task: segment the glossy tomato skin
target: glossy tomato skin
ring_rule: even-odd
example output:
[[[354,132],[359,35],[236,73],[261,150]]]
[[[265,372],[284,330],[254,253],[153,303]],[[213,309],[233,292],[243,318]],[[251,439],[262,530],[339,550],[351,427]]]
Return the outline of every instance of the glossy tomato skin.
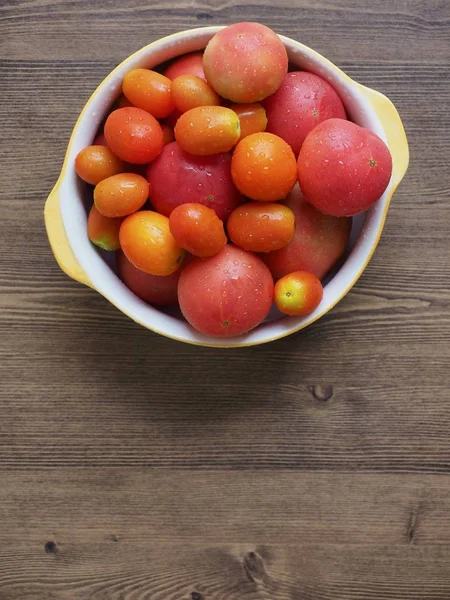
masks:
[[[238,115],[240,123],[240,140],[254,133],[266,131],[267,119],[265,110],[261,103],[254,103],[252,104],[234,104],[229,107]]]
[[[238,143],[233,153],[231,173],[235,185],[243,194],[256,201],[270,202],[284,199],[292,189],[297,179],[297,171],[295,157],[289,145],[279,137],[269,133],[263,132],[249,135]]]
[[[198,203],[186,203],[175,208],[172,212],[169,218],[169,223],[171,232],[178,245],[193,255],[199,257],[208,257],[218,253],[228,241],[224,231],[223,223],[217,216],[214,210]]]
[[[168,218],[153,211],[139,211],[125,218],[121,226],[119,236],[121,248],[130,262],[137,268],[152,275],[163,276],[172,275],[181,265],[185,252],[176,243],[170,231]]]
[[[163,146],[163,133],[160,125],[156,119],[149,113],[141,109],[133,107],[125,107],[113,111],[107,118],[104,129],[104,133],[109,147],[118,157],[127,162],[137,164],[145,164],[151,162],[160,152]]]
[[[173,80],[171,89],[172,99],[176,109],[182,114],[193,108],[204,106],[220,106],[220,98],[210,85],[203,79],[194,75],[185,74],[180,76]]]
[[[345,109],[339,96],[333,87],[326,81],[315,74],[301,71],[287,73],[279,89],[271,96],[263,101],[268,121],[266,130],[281,137],[290,145],[296,157],[308,133],[324,120],[334,118],[346,119]]]
[[[275,303],[279,311],[290,316],[304,316],[309,314],[315,310],[319,305],[323,296],[323,288],[321,282],[314,274],[303,271],[297,271],[286,275],[276,282],[274,292],[274,297]]]
[[[275,280],[295,271],[308,271],[315,275],[322,280],[328,272],[344,253],[349,241],[351,226],[351,219],[344,217],[336,217],[325,215],[313,207],[304,199],[298,186],[296,186],[284,203],[294,212],[296,221],[294,236],[288,244],[279,250],[264,255],[264,260],[270,269]]]
[[[116,255],[116,262],[120,278],[130,290],[147,303],[158,306],[169,306],[177,304],[177,292],[178,282],[181,271],[180,269],[168,276],[155,276],[138,269],[127,259],[124,253],[120,251]]]
[[[174,80],[177,77],[187,74],[194,75],[201,78],[206,81],[206,78],[203,67],[203,52],[194,52],[196,53],[187,54],[178,58],[165,70],[164,75],[170,79]]]
[[[125,96],[131,103],[134,106],[145,110],[157,119],[167,117],[174,110],[174,106],[171,93],[171,80],[158,72],[147,69],[138,68],[130,71],[125,75],[123,82],[122,89]]]
[[[89,146],[80,151],[75,160],[75,168],[78,176],[86,182],[92,185],[96,185],[101,181],[106,178],[121,172],[125,170],[125,163],[117,157],[106,145],[95,145]]]
[[[217,106],[201,106],[189,110],[180,116],[175,126],[175,138],[181,148],[186,152],[196,155],[211,155],[230,151],[238,142],[240,135],[240,125],[239,118],[235,112],[225,107]]]
[[[119,218],[110,218],[103,216],[96,208],[93,204],[88,216],[87,227],[89,240],[97,246],[108,251],[115,251],[120,248],[119,235],[120,227],[123,219]]]
[[[194,156],[182,151],[178,144],[174,142],[166,145],[157,159],[149,166],[147,174],[152,189],[151,201],[155,209],[168,217],[173,209],[183,203],[200,203],[213,209],[222,221],[226,220],[233,209],[244,200],[232,182],[230,171],[231,156],[228,152],[211,156]]]
[[[231,337],[243,334],[254,328],[266,318],[271,308],[273,297],[273,280],[271,274],[260,258],[253,254],[227,244],[219,253],[212,257],[204,259],[197,258],[185,267],[181,273],[178,288],[178,297],[183,314],[192,327],[205,334],[218,337]]]
[[[306,198],[312,205],[325,214],[337,216],[352,216],[364,211],[380,198],[389,183],[392,171],[392,158],[388,147],[376,134],[349,121],[338,119],[330,119],[317,126],[306,138],[299,155],[298,162],[299,183]]]
[[[111,218],[124,217],[140,209],[145,203],[149,195],[149,185],[147,180],[140,175],[133,173],[121,173],[110,177],[101,181],[94,189],[94,202],[98,211],[105,216]]]
[[[279,249],[287,245],[292,238],[295,230],[295,215],[291,209],[281,203],[270,203],[250,202],[237,207],[231,214],[227,223],[228,235],[233,243],[244,250],[264,253]]]
[[[278,88],[287,72],[288,60],[286,49],[277,35],[270,28],[258,23],[243,22],[230,25],[217,33],[209,42],[204,53],[203,64],[207,80],[219,95],[236,103],[250,103],[257,102],[274,93]]]

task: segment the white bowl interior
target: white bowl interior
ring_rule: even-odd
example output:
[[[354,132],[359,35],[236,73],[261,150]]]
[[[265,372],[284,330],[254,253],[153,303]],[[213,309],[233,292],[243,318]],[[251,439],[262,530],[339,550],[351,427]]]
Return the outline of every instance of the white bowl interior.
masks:
[[[380,200],[365,213],[353,219],[352,232],[349,247],[345,260],[338,270],[327,278],[322,302],[314,312],[306,317],[286,317],[267,321],[246,335],[229,339],[220,339],[202,335],[194,330],[178,316],[168,314],[150,306],[138,298],[122,283],[108,263],[89,241],[86,233],[87,217],[84,201],[85,188],[76,175],[74,166],[75,158],[79,151],[91,143],[107,111],[120,92],[124,75],[132,68],[141,67],[152,68],[179,55],[203,49],[220,27],[207,27],[175,34],[143,48],[121,64],[106,78],[85,106],[73,135],[66,160],[66,168],[60,191],[63,222],[70,245],[78,261],[97,290],[131,318],[154,331],[182,341],[218,346],[229,346],[257,344],[281,337],[309,324],[328,311],[352,286],[362,271],[377,241],[383,222],[384,207],[388,199],[390,185]],[[331,63],[312,50],[293,40],[280,36],[287,49],[290,62],[300,68],[317,74],[329,81],[340,94],[350,118],[360,125],[369,128],[386,141],[386,136],[378,116],[354,82],[350,80]]]

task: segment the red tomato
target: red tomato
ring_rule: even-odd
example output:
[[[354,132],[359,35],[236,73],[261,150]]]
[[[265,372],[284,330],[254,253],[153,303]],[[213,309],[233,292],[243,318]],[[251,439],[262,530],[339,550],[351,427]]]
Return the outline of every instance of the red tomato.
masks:
[[[325,214],[337,216],[351,216],[364,211],[379,199],[389,184],[392,170],[392,158],[388,147],[376,134],[349,121],[338,119],[329,119],[316,127],[307,137],[299,154],[298,163],[299,182],[306,199],[319,210]]]
[[[142,271],[137,268],[128,260],[123,252],[118,252],[116,256],[116,260],[119,276],[128,288],[144,301],[150,304],[160,306],[168,306],[177,304],[177,290],[179,277],[181,271],[178,270],[170,275],[164,276],[159,276],[151,275]]]
[[[225,107],[219,106],[200,106],[187,111],[179,117],[175,127],[175,138],[181,148],[188,153],[196,155],[210,155],[229,151],[233,148],[240,138],[240,125],[239,118],[235,112]]]
[[[206,79],[203,68],[203,52],[197,52],[195,53],[187,54],[178,58],[165,70],[164,75],[170,79],[174,80],[175,78],[185,74],[194,75],[201,78],[206,81]]]
[[[270,203],[250,202],[237,207],[231,214],[227,223],[227,230],[231,241],[242,249],[255,252],[270,252],[281,248],[288,244],[293,236],[295,228],[295,217],[293,211],[285,205],[278,203]]]
[[[125,96],[133,105],[146,111],[156,118],[163,118],[168,116],[175,108],[172,100],[171,91],[171,80],[157,72],[147,69],[138,68],[131,71],[126,74],[123,81],[122,89]]]
[[[217,216],[214,210],[198,203],[187,203],[179,206],[173,210],[169,218],[170,230],[177,244],[195,256],[200,257],[208,257],[218,253],[228,241],[224,231],[223,223]]]
[[[304,199],[297,185],[284,203],[291,208],[295,215],[296,222],[294,235],[291,241],[283,248],[269,253],[264,256],[264,260],[270,269],[275,280],[289,273],[296,271],[307,271],[314,274],[321,280],[344,253],[348,243],[351,227],[351,219],[343,217],[341,218],[325,215],[318,211]]]
[[[180,277],[178,289],[179,302],[183,314],[192,327],[205,334],[220,337],[230,337],[244,334],[258,325],[266,318],[271,308],[273,297],[273,281],[269,271],[260,258],[253,254],[227,244],[217,255],[204,259],[195,259],[185,267]]]
[[[157,120],[147,112],[141,109],[132,107],[128,107],[115,110],[107,118],[104,129],[104,133],[109,147],[118,157],[127,162],[139,164],[143,164],[151,162],[160,152],[163,146],[163,135],[161,127]]]
[[[274,297],[275,303],[279,311],[287,315],[294,316],[303,316],[309,314],[315,310],[321,302],[323,295],[323,288],[319,279],[313,274],[303,271],[297,271],[284,276],[276,283],[274,291]]]
[[[287,143],[277,136],[263,132],[250,135],[239,142],[233,153],[231,173],[234,183],[241,192],[253,200],[262,201],[275,201],[285,198],[293,188],[297,178],[295,156]]]
[[[329,83],[317,75],[306,72],[291,72],[286,75],[280,88],[271,96],[264,101],[268,122],[266,130],[283,138],[291,147],[297,157],[302,144],[308,133],[321,122],[334,117],[345,119],[346,115],[343,104],[338,94]]]
[[[206,47],[203,59],[204,70],[208,81],[219,95],[238,103],[250,103],[257,102],[274,93],[281,84],[288,68],[288,59],[285,47],[278,36],[270,28],[258,23],[243,22],[230,25],[215,34]]]
[[[156,210],[164,215],[169,216],[173,209],[183,203],[199,203],[212,208],[223,222],[235,207],[244,200],[232,182],[230,171],[231,155],[227,153],[218,154],[210,156],[194,156],[182,151],[176,142],[165,145],[159,157],[149,167],[147,176],[152,188],[151,201]]]

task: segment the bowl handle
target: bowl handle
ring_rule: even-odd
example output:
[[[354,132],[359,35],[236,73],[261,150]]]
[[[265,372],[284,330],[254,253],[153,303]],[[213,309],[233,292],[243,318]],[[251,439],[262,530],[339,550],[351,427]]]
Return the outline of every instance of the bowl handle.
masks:
[[[66,235],[61,212],[59,183],[57,183],[48,197],[45,206],[44,214],[47,233],[53,253],[58,264],[63,271],[71,278],[89,287],[93,287],[90,281],[74,255]]]
[[[392,155],[393,163],[392,177],[393,191],[399,185],[407,170],[409,162],[409,152],[408,143],[403,125],[397,110],[391,100],[382,94],[370,88],[358,84],[361,92],[370,103],[377,114],[380,120],[386,135],[388,145]]]

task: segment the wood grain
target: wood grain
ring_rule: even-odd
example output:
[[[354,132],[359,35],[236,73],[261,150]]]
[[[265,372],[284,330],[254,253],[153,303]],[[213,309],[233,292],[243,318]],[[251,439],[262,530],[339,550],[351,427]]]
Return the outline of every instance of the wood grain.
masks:
[[[3,0],[0,4],[0,404],[0,600],[448,600],[450,596],[450,276],[449,231],[450,171],[447,167],[450,93],[450,3],[440,0],[335,0],[228,1],[192,0],[175,3],[128,0]],[[43,226],[43,204],[59,173],[67,141],[78,113],[96,85],[124,57],[154,39],[184,28],[255,19],[320,51],[356,79],[389,95],[400,111],[410,142],[411,166],[394,198],[380,245],[358,285],[332,312],[302,333],[263,347],[228,351],[190,347],[156,336],[134,324],[98,295],[63,276],[52,257]]]

